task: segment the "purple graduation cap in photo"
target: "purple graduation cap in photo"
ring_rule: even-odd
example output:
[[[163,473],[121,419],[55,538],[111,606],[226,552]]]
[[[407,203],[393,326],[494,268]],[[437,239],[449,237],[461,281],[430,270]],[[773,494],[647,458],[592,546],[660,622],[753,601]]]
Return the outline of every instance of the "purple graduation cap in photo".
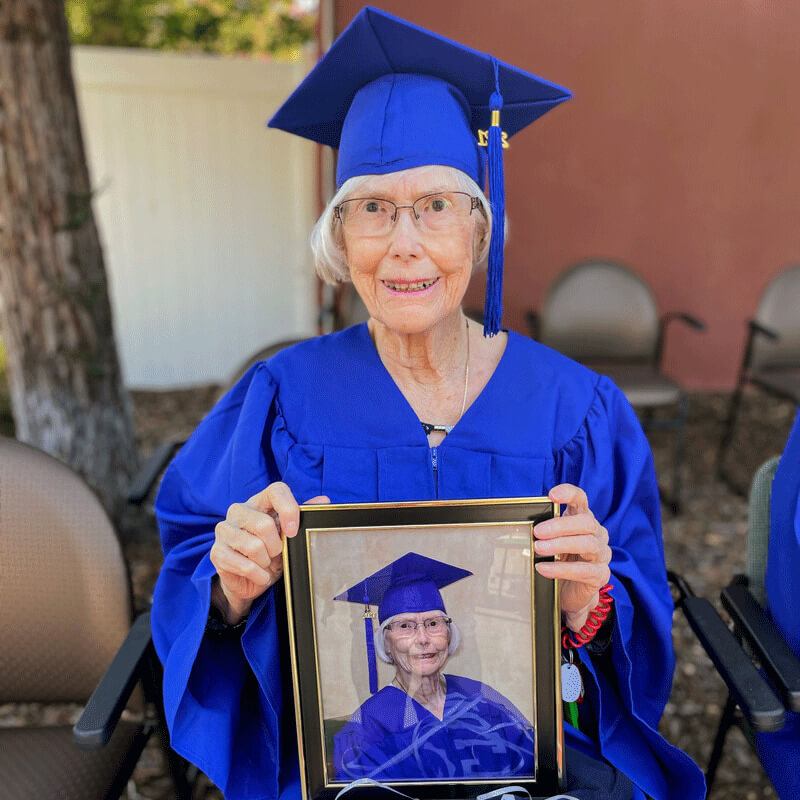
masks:
[[[412,613],[439,610],[446,614],[444,602],[439,589],[474,573],[413,552],[409,552],[333,598],[367,606],[378,605],[378,624],[400,613]],[[367,607],[364,617],[370,689],[371,694],[377,693],[378,686],[371,616]]]
[[[490,244],[484,324],[484,335],[494,335],[500,330],[504,225],[504,187],[502,149],[508,146],[507,139],[571,96],[568,90],[368,5],[357,15],[267,124],[338,149],[337,189],[352,176],[391,173],[419,166],[442,165],[459,168],[485,189],[488,161],[488,187],[494,221]]]

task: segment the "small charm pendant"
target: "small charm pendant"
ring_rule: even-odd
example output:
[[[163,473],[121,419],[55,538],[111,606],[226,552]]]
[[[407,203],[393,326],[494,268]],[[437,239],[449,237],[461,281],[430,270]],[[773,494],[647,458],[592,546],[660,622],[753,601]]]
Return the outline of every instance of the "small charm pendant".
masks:
[[[579,668],[573,663],[561,663],[561,677],[562,699],[564,702],[571,703],[577,702],[583,693],[583,682]]]

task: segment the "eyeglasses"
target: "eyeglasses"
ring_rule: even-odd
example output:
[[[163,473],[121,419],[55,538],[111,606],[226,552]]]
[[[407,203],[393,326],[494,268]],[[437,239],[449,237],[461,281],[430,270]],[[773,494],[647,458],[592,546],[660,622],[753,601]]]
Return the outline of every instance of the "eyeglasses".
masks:
[[[350,234],[361,236],[381,236],[390,232],[397,219],[399,209],[410,208],[414,218],[421,230],[432,233],[448,232],[456,229],[462,225],[475,209],[480,207],[478,197],[463,192],[451,191],[421,196],[411,205],[398,206],[391,201],[379,198],[355,198],[347,200],[334,207],[334,216]]]
[[[408,620],[400,620],[388,624],[385,628],[399,637],[410,637],[415,635],[419,625],[424,626],[426,632],[432,636],[442,636],[446,634],[451,623],[452,619],[441,616],[429,619],[419,622]]]

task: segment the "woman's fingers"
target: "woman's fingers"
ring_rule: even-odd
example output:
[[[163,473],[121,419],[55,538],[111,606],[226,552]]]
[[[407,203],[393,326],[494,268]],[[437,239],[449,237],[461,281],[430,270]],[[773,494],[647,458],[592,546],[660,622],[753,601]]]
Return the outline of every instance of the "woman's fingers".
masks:
[[[273,514],[261,512],[245,504],[235,504],[230,507],[225,522],[231,527],[239,530],[259,541],[270,559],[282,552],[283,546],[280,531],[279,522]],[[240,550],[246,554],[250,552],[249,548],[248,551]]]
[[[587,495],[583,490],[572,484],[564,483],[553,487],[548,494],[548,498],[552,501],[567,506],[565,516],[586,512],[589,508]]]
[[[571,516],[557,517],[537,524],[534,528],[535,537],[539,540],[553,539],[561,536],[572,535],[591,534],[607,542],[607,531],[598,522],[591,511],[587,511]]]
[[[211,560],[217,571],[223,592],[228,601],[252,600],[261,594],[281,576],[283,568],[282,553],[284,536],[295,536],[299,527],[299,506],[286,483],[277,482],[270,485],[243,503],[234,503],[229,507],[226,518],[217,524],[215,541],[211,551]],[[331,502],[327,496],[317,496],[306,502],[320,504]]]
[[[272,572],[223,542],[216,541],[211,550],[211,559],[221,579],[226,582],[223,573],[229,577],[239,577],[247,580],[258,590],[255,594],[260,594],[274,582],[274,576]]]
[[[544,577],[584,584],[593,590],[598,590],[608,583],[610,576],[610,570],[607,563],[599,563],[584,561],[561,561],[557,562],[540,562],[535,565],[536,570]]]
[[[585,623],[587,615],[598,602],[600,589],[610,580],[610,564],[612,553],[609,543],[608,531],[597,520],[589,507],[587,495],[582,489],[571,484],[561,484],[552,488],[548,496],[554,502],[565,505],[566,509],[563,515],[540,523],[534,527],[534,548],[537,555],[559,559],[554,561],[543,561],[535,564],[536,571],[544,577],[561,580],[560,591],[561,608],[569,626],[576,631]]]
[[[534,545],[537,554],[543,556],[575,555],[592,562],[608,563],[611,558],[611,551],[609,546],[601,537],[591,534],[578,534],[543,540],[537,540]]]
[[[248,500],[245,505],[252,507],[264,514],[277,515],[277,520],[279,531],[284,536],[292,537],[296,535],[299,525],[299,506],[288,486],[282,482],[275,482]]]

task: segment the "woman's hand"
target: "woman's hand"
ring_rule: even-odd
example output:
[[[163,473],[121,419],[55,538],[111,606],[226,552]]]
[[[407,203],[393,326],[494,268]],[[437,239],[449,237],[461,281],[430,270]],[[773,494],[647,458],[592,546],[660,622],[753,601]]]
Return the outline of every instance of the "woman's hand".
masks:
[[[551,489],[548,496],[551,501],[566,505],[566,511],[562,516],[540,523],[534,527],[535,553],[545,556],[564,556],[563,560],[536,564],[537,571],[543,576],[561,580],[560,589],[561,608],[567,627],[576,632],[580,630],[599,601],[599,590],[609,581],[611,553],[608,532],[596,519],[589,507],[586,492],[571,484],[561,484]]]
[[[243,503],[234,503],[229,507],[226,518],[215,526],[215,544],[211,547],[210,558],[220,579],[212,585],[212,602],[221,611],[226,622],[233,625],[248,613],[254,599],[260,596],[281,577],[283,568],[282,558],[283,536],[294,537],[299,527],[299,506],[288,486],[281,482],[275,482]],[[322,496],[310,499],[307,503],[330,503],[329,498]]]

